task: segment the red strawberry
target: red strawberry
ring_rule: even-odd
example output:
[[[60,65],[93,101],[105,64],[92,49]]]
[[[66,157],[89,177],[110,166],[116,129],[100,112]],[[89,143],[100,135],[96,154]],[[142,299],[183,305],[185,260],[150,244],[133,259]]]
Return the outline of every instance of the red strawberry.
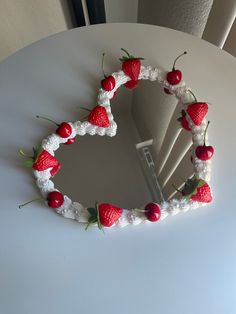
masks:
[[[37,150],[37,152],[35,151],[34,157],[34,161],[32,166],[34,170],[41,171],[48,169],[48,168],[52,168],[52,170],[50,172],[53,177],[59,170],[61,165],[60,164],[57,159],[53,156],[47,151],[41,148]]]
[[[97,224],[99,229],[102,229],[103,226],[108,227],[110,227],[121,217],[123,210],[111,204],[105,203],[100,204],[96,203],[94,208],[89,208],[87,209],[90,215],[86,229],[90,226],[90,224],[96,223]]]
[[[204,180],[194,177],[192,178],[187,180],[182,191],[182,195],[193,200],[194,201],[208,203],[212,201],[212,198],[211,191],[210,187]]]
[[[127,81],[124,85],[127,89],[134,89],[138,86],[139,82],[140,81],[129,80],[131,81]]]
[[[143,58],[137,57],[135,57],[129,54],[126,50],[122,48],[121,50],[125,52],[127,55],[128,56],[123,56],[120,60],[122,63],[122,69],[125,74],[131,78],[131,80],[136,81],[138,81],[139,76],[141,67],[141,61],[139,60],[143,60]]]
[[[186,117],[183,117],[181,123],[182,126],[185,130],[190,131],[191,131],[191,128],[190,128],[187,120]]]
[[[191,127],[190,129],[188,122],[186,118],[186,113],[183,109],[181,112],[181,117],[180,117],[176,120],[178,121],[182,124],[181,125],[185,130],[190,131],[191,131]]]
[[[95,107],[94,107],[92,111],[90,113],[88,117],[88,120],[91,124],[106,128],[107,127],[111,124],[110,123],[107,114],[106,110],[103,106],[99,106],[99,105]]]
[[[61,167],[61,165],[58,161],[58,164],[51,169],[50,173],[53,178],[60,169]]]
[[[25,161],[24,164],[27,168],[28,167],[32,168],[38,171],[43,171],[47,169],[52,168],[50,172],[53,177],[59,170],[61,166],[57,159],[48,152],[41,147],[37,149],[33,148],[33,156],[26,155],[21,149],[19,153],[25,157],[29,157],[30,159]]]
[[[100,221],[103,226],[109,227],[111,226],[121,217],[122,213],[122,209],[119,208],[110,204],[105,204],[105,203],[99,205],[99,215]]]
[[[204,202],[208,203],[212,201],[212,198],[210,186],[206,183],[205,184],[197,188],[197,190],[196,194],[192,195],[191,198],[192,200],[200,202]]]
[[[195,102],[197,103],[193,103],[188,106],[187,111],[188,114],[192,120],[194,124],[200,126],[202,122],[208,111],[208,104],[203,102]]]

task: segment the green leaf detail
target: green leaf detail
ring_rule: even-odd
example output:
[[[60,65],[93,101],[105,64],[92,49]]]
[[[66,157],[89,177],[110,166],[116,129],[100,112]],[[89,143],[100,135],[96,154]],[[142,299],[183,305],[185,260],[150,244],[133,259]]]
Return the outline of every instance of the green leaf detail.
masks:
[[[94,208],[90,207],[92,208],[87,208],[88,213],[89,211],[90,216],[88,220],[88,224],[86,225],[85,230],[86,230],[91,226],[89,225],[94,224],[96,223],[99,229],[102,230],[103,230],[103,227],[100,222],[99,211],[98,206],[99,206],[97,201]]]
[[[97,203],[96,201],[95,206],[97,213],[97,224],[99,229],[102,230],[103,230],[103,228],[100,221],[99,210],[98,205],[98,201]]]
[[[23,165],[28,168],[32,168],[34,163],[34,161],[32,160],[27,160],[23,162]]]
[[[197,187],[201,187],[205,185],[206,183],[204,180],[200,179]]]
[[[182,117],[185,117],[186,115],[186,114],[185,110],[181,110]]]
[[[121,58],[118,59],[122,62],[126,62],[125,61],[129,60],[129,58],[124,56]]]
[[[188,179],[186,182],[184,187],[182,191],[185,196],[190,195],[192,195],[194,193],[198,186],[199,182],[199,180],[195,178],[191,179]]]
[[[42,147],[38,147],[36,152],[37,156],[37,157],[42,153],[43,149]]]

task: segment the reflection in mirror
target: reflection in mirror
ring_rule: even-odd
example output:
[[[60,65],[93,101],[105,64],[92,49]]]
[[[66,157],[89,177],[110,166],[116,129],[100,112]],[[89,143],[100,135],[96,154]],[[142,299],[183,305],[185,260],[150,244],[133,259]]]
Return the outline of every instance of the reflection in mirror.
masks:
[[[111,102],[112,112],[118,127],[116,136],[111,138],[107,136],[90,135],[78,136],[74,145],[64,145],[56,152],[56,156],[63,166],[53,180],[57,188],[74,200],[86,205],[92,205],[95,201],[112,203],[124,208],[131,208],[140,207],[151,201],[159,203],[172,197],[179,197],[172,185],[179,188],[183,185],[183,181],[192,175],[192,166],[190,161],[191,145],[191,135],[187,132],[183,132],[177,121],[181,110],[175,97],[164,94],[162,89],[157,82],[149,82],[141,81],[136,91],[130,92],[123,87],[119,89],[117,97]],[[81,117],[85,115],[83,111]]]

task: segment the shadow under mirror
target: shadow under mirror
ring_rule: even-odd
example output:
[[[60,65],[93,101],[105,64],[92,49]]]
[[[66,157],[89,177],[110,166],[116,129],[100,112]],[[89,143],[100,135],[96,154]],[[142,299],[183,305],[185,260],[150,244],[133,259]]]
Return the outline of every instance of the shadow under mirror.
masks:
[[[179,188],[192,173],[192,168],[189,154],[191,146],[191,135],[182,132],[177,120],[180,110],[175,97],[164,94],[159,84],[141,81],[136,91],[128,91],[123,87],[118,91],[119,95],[111,104],[114,119],[118,126],[116,136],[112,137],[93,135],[77,136],[76,141],[73,145],[63,145],[60,150],[56,151],[56,157],[63,166],[53,180],[58,189],[62,190],[64,194],[86,206],[92,206],[96,201],[110,203],[125,208],[140,208],[145,204],[152,201],[159,203],[173,196],[178,197],[173,185]]]

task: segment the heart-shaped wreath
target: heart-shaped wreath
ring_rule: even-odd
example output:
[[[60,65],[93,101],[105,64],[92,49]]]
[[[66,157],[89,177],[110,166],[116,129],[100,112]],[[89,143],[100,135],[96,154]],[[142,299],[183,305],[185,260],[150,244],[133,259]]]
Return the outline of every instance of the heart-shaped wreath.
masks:
[[[73,122],[61,122],[54,133],[43,139],[41,147],[33,150],[33,155],[25,162],[26,166],[33,168],[33,172],[36,179],[36,183],[49,207],[55,209],[57,213],[62,215],[66,218],[74,219],[81,223],[85,223],[87,228],[92,224],[99,228],[116,226],[121,227],[131,224],[136,225],[145,222],[154,222],[165,219],[168,215],[173,215],[203,206],[212,201],[211,189],[209,185],[211,168],[211,158],[214,152],[214,147],[206,145],[206,131],[209,124],[206,119],[209,105],[205,102],[197,102],[196,98],[189,87],[188,88],[182,79],[182,72],[174,67],[176,62],[185,52],[175,59],[172,70],[168,72],[149,66],[141,65],[142,58],[132,56],[126,50],[122,49],[126,53],[120,60],[122,64],[122,69],[108,76],[104,75],[98,95],[98,104],[93,108],[84,122],[79,121]],[[115,136],[117,129],[111,110],[110,101],[115,97],[117,89],[123,85],[127,88],[132,89],[138,86],[140,80],[158,81],[163,87],[166,94],[173,94],[182,103],[182,115],[179,120],[183,129],[192,133],[192,140],[194,149],[191,158],[194,172],[194,176],[187,180],[181,192],[182,196],[179,200],[174,198],[167,202],[165,201],[160,204],[154,203],[149,203],[141,209],[123,209],[108,203],[95,203],[94,207],[85,208],[82,204],[73,201],[54,187],[54,183],[50,179],[60,170],[60,164],[53,154],[62,144],[73,144],[77,135],[81,136],[86,135]],[[191,93],[193,99],[192,103],[188,100]],[[21,208],[32,201],[18,206]],[[21,155],[27,156],[21,149]]]

